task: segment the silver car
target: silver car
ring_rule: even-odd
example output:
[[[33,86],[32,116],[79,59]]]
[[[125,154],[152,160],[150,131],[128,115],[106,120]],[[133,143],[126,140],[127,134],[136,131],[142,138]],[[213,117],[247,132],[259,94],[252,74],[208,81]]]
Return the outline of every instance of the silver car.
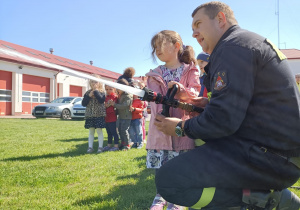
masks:
[[[81,105],[81,101],[77,102],[76,102],[72,108],[71,113],[71,118],[74,119],[84,119],[85,115],[85,113],[86,107],[85,107]]]
[[[82,97],[61,97],[52,101],[52,102],[40,105],[34,107],[31,114],[37,118],[48,117],[57,117],[63,119],[69,119],[71,116],[71,110],[74,104],[77,102],[82,100]]]

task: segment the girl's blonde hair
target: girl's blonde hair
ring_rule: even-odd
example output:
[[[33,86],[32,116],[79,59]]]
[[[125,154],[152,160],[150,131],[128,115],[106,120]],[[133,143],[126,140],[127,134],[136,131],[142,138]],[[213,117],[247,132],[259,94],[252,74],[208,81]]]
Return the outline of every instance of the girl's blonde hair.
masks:
[[[97,81],[99,84],[97,90],[100,92],[104,92],[104,88],[102,83]],[[91,90],[93,87],[93,82],[96,80],[91,80],[90,78],[89,83]],[[100,75],[92,74],[91,76],[95,77],[100,79],[102,77]]]
[[[183,45],[183,44],[182,40],[180,36],[177,32],[169,30],[164,30],[154,35],[151,41],[152,53],[151,52],[153,60],[156,61],[155,52],[158,44],[162,49],[164,45],[164,43],[169,42],[173,44],[175,44],[177,41],[180,45],[180,48],[178,52],[178,57],[179,61],[184,63],[189,64],[192,62],[196,65],[197,64],[195,56],[195,53],[192,46],[186,45],[188,46]]]

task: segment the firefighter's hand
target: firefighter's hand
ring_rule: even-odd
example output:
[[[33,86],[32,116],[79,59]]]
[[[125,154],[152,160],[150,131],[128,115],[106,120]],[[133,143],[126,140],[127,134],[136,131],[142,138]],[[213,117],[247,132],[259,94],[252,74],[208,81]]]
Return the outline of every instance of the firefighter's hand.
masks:
[[[154,125],[158,128],[157,129],[167,135],[173,136],[177,136],[175,132],[175,128],[179,121],[181,121],[181,119],[176,118],[166,117],[160,114],[157,114],[155,117]]]
[[[208,98],[202,97],[196,97],[191,99],[190,98],[190,103],[191,103],[196,106],[198,107],[205,108],[205,107],[209,102]]]

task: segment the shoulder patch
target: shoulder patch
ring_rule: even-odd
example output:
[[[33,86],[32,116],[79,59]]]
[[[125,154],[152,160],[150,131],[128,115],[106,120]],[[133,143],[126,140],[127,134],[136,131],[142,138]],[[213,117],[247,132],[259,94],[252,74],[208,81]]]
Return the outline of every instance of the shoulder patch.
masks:
[[[216,76],[215,77],[215,81],[214,90],[217,90],[218,91],[224,88],[225,86],[226,88],[227,82],[226,84],[227,78],[227,76],[225,72],[218,72]]]
[[[271,42],[270,40],[266,39],[266,42],[270,44],[273,49],[277,54],[277,55],[281,61],[282,60],[287,59],[287,57],[278,49],[276,45]]]

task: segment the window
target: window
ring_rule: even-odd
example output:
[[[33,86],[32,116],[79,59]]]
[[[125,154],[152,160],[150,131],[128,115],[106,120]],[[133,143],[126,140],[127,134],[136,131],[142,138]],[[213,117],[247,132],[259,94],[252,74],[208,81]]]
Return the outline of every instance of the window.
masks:
[[[34,55],[38,55],[36,53],[29,51],[25,50],[28,52]]]
[[[15,50],[14,48],[8,45],[2,44],[4,46],[10,49]]]
[[[48,99],[44,98],[40,98],[40,102],[50,102],[49,97]]]
[[[22,101],[25,102],[27,102],[42,103],[49,102],[50,100],[50,94],[48,93],[34,92],[26,91],[22,91]]]
[[[31,96],[31,92],[26,91],[22,91],[22,96]]]
[[[28,97],[22,97],[22,101],[25,102],[30,102],[30,99],[32,98]]]
[[[9,90],[0,89],[0,101],[3,102],[11,102],[11,96],[12,92],[13,91]]]
[[[51,95],[48,93],[40,93],[40,97],[49,97]]]
[[[81,98],[78,98],[74,100],[74,104],[75,103],[82,100]]]

